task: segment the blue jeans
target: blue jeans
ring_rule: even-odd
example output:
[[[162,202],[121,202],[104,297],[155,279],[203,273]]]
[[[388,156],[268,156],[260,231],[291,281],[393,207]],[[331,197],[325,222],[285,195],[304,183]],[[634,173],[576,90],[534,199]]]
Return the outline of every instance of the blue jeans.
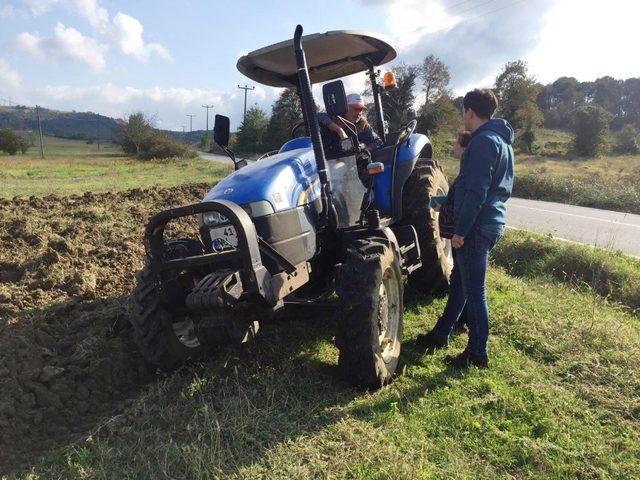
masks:
[[[489,332],[488,309],[486,295],[486,281],[489,253],[502,236],[504,231],[504,225],[494,224],[475,225],[472,230],[464,239],[464,245],[458,249],[454,249],[454,267],[451,275],[450,290],[446,306],[443,313],[433,329],[433,333],[442,340],[447,339],[466,304],[469,333],[467,351],[476,355],[486,355]]]

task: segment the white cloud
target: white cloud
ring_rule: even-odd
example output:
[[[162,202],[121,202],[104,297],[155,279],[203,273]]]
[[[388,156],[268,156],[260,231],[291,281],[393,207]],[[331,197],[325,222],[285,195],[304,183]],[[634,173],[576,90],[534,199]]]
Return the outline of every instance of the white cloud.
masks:
[[[166,48],[157,43],[145,43],[142,37],[143,31],[143,25],[136,19],[119,11],[113,18],[113,36],[116,43],[122,52],[144,62],[148,61],[151,54],[155,54],[164,59],[171,60],[171,56]]]
[[[158,43],[146,42],[143,36],[144,27],[139,20],[120,11],[110,20],[108,11],[100,5],[99,0],[22,0],[33,15],[40,15],[49,11],[55,6],[60,5],[86,19],[93,29],[95,34],[107,42],[112,43],[124,54],[132,57],[141,62],[146,62],[154,55],[166,60],[172,60],[171,54],[166,47]],[[19,43],[30,52],[38,51],[38,57],[43,47],[37,42],[38,36],[28,33],[24,33],[19,36]],[[84,58],[84,62],[96,70],[104,67],[104,57],[100,52],[96,59],[89,62],[88,58]],[[73,54],[65,57],[79,59],[83,55]],[[84,36],[97,46],[97,41]],[[7,10],[7,15],[13,14],[13,10]],[[76,29],[67,29],[78,33]],[[72,34],[69,30],[67,37]],[[0,13],[4,12],[4,8]]]
[[[578,8],[574,0],[559,0],[544,18],[544,23],[540,36],[540,42],[527,58],[531,71],[536,73],[542,82],[551,82],[562,76],[573,76],[581,80],[591,80],[607,75],[617,78],[625,78],[637,76],[640,71],[640,57],[635,50],[638,42],[637,24],[640,17],[640,3],[626,0],[609,0],[604,8],[600,0],[582,0]]]
[[[90,110],[116,118],[124,118],[135,111],[142,111],[156,117],[159,127],[181,131],[181,126],[187,121],[185,113],[195,113],[194,129],[205,129],[205,114],[202,104],[213,105],[213,110],[209,112],[211,126],[215,113],[230,116],[234,127],[242,120],[243,97],[234,92],[231,93],[208,89],[173,87],[165,88],[161,87],[141,88],[106,83],[88,87],[80,87],[69,85],[49,85],[29,93],[32,101],[63,110]],[[257,102],[261,107],[268,111],[277,93],[258,88],[250,93],[249,106]]]
[[[9,90],[16,89],[20,86],[21,82],[21,78],[19,74],[13,69],[7,61],[0,57],[0,87],[4,88]]]
[[[489,85],[506,62],[524,58],[540,43],[540,32],[543,26],[545,14],[555,0],[530,0],[517,2],[512,0],[493,0],[489,2],[444,2],[440,0],[391,0],[384,2],[377,0],[360,0],[385,9],[386,23],[394,43],[399,49],[402,61],[409,64],[421,63],[427,55],[434,54],[449,66],[452,78],[451,85],[455,92],[462,93],[470,87],[485,86],[489,78]],[[409,10],[412,15],[405,15]]]
[[[51,10],[55,5],[59,3],[59,0],[22,0],[22,3],[31,11],[33,15],[40,15],[45,13]]]
[[[65,27],[63,23],[58,22],[55,27],[53,36],[49,38],[42,38],[37,35],[26,32],[19,34],[17,38],[18,47],[27,53],[37,58],[43,58],[66,59],[77,61],[84,64],[97,71],[104,69],[106,64],[104,56],[107,49],[106,45],[100,44],[93,38],[87,37],[77,30],[71,27]]]
[[[443,3],[439,0],[396,0],[388,3],[386,22],[389,29],[392,33],[393,43],[401,52],[417,44],[426,35],[451,28],[461,21],[461,17],[449,14]],[[372,3],[383,4],[375,0]]]
[[[71,5],[77,12],[88,20],[92,27],[103,33],[107,31],[109,27],[109,16],[107,10],[99,5],[97,0],[71,0]]]

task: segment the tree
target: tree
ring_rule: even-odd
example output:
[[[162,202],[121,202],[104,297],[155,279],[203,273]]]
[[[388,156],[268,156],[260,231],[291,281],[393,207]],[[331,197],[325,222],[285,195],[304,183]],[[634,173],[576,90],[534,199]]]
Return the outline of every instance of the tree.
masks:
[[[592,93],[593,103],[600,106],[609,112],[615,117],[619,117],[621,114],[620,108],[621,104],[623,82],[615,79],[609,76],[605,76],[597,79],[593,84],[593,88]]]
[[[246,153],[254,153],[264,151],[264,139],[267,129],[269,120],[265,112],[256,105],[247,110],[245,118],[238,131],[237,136],[236,147],[238,151]]]
[[[580,83],[573,77],[560,77],[551,84],[544,87],[537,96],[537,104],[544,113],[544,123],[547,128],[562,128],[569,124],[574,109],[585,102],[585,97],[580,87]]]
[[[420,131],[428,132],[429,134],[442,133],[454,133],[462,124],[461,120],[460,109],[457,108],[453,100],[448,93],[443,93],[442,95],[430,103],[426,103],[421,106],[418,116],[418,126]]]
[[[126,154],[140,156],[142,152],[142,147],[145,142],[148,142],[152,135],[154,130],[153,126],[154,120],[140,111],[130,115],[127,123],[122,129],[122,137],[121,146]]]
[[[302,109],[299,98],[295,89],[291,88],[282,91],[280,96],[273,105],[272,110],[264,140],[264,146],[265,150],[272,150],[279,149],[290,137],[292,128],[303,120],[302,113]]]
[[[525,61],[520,61],[510,62],[506,64],[502,72],[496,79],[495,88],[495,92],[498,97],[500,105],[500,114],[510,122],[516,129],[523,128],[529,124],[540,125],[543,120],[543,116],[536,102],[537,98],[542,86],[527,74],[527,65]]]
[[[425,103],[427,104],[441,97],[445,92],[450,80],[450,73],[448,67],[437,57],[433,55],[429,55],[424,60],[420,72],[423,84],[425,95]]]
[[[615,135],[616,151],[622,154],[636,154],[640,153],[640,138],[637,130],[631,124],[627,124]]]
[[[0,129],[0,151],[3,151],[13,156],[20,150],[23,155],[28,149],[28,142],[24,139],[9,129],[5,128]]]
[[[622,89],[621,108],[624,121],[632,124],[638,129],[640,129],[640,78],[630,78],[625,80]]]
[[[600,106],[596,105],[585,105],[576,109],[572,123],[572,128],[574,135],[574,145],[576,150],[580,155],[589,156],[596,156],[606,151],[608,147],[608,142],[609,124],[612,118],[612,114]]]
[[[386,122],[390,131],[394,131],[398,130],[404,125],[416,117],[414,109],[415,97],[414,90],[416,81],[420,72],[418,65],[410,65],[400,64],[394,71],[396,75],[397,88],[383,91],[381,96],[381,100]]]

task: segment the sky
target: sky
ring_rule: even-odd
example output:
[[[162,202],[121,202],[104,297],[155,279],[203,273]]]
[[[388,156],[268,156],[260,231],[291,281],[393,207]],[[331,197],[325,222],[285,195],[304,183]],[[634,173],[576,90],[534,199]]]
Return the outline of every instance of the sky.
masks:
[[[573,76],[582,81],[609,75],[619,79],[640,75],[640,55],[636,51],[640,3],[636,0],[403,0],[282,1],[158,0],[0,0],[0,105],[13,104],[36,105],[63,110],[91,111],[118,118],[140,110],[154,117],[158,127],[175,130],[190,129],[187,114],[194,114],[193,129],[204,129],[206,114],[202,104],[214,105],[209,111],[211,127],[214,113],[229,115],[234,129],[242,119],[244,91],[237,88],[238,83],[257,87],[249,92],[249,105],[257,104],[268,113],[280,90],[256,84],[236,71],[237,58],[260,47],[291,38],[298,22],[310,33],[341,29],[365,29],[386,35],[398,52],[396,62],[419,63],[426,55],[435,54],[450,67],[452,78],[450,86],[457,95],[476,87],[490,87],[505,62],[522,59],[528,62],[530,73],[545,84],[561,76]],[[345,78],[347,91],[362,91],[365,83],[365,73]]]

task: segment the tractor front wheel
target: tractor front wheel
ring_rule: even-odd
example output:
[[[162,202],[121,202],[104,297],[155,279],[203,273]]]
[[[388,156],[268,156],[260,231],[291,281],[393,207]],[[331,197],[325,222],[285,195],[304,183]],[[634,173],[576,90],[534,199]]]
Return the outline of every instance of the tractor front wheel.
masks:
[[[338,330],[336,337],[336,344],[339,350],[339,366],[348,381],[357,386],[376,389],[390,382],[398,364],[401,345],[403,313],[403,286],[399,255],[390,243],[385,239],[356,240],[347,250],[345,261],[336,268],[336,291],[339,297]]]

